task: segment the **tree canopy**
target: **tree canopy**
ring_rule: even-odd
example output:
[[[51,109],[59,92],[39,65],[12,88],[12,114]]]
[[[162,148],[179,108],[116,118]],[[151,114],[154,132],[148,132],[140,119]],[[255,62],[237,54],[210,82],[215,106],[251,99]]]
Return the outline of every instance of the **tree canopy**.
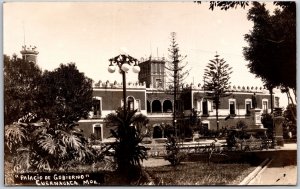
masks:
[[[184,62],[184,59],[187,57],[180,54],[180,50],[178,44],[176,40],[176,34],[177,33],[173,32],[171,34],[171,41],[169,49],[168,47],[169,54],[169,58],[166,64],[167,73],[169,81],[169,88],[170,86],[173,90],[173,93],[175,93],[174,89],[177,92],[179,92],[180,88],[183,84],[183,82],[189,74],[189,70],[185,70],[187,63]]]
[[[79,72],[79,71],[74,63],[70,63],[66,65],[62,64],[58,68],[53,71],[45,71],[41,83],[41,91],[39,99],[40,104],[43,108],[41,112],[42,116],[46,118],[50,119],[51,124],[70,124],[83,118],[87,118],[88,115],[91,110],[92,106],[92,80],[86,77],[83,73]]]
[[[223,10],[227,10],[233,8],[241,7],[244,8],[249,5],[249,2],[247,1],[209,1],[210,5],[209,9],[214,10],[215,7],[220,7],[222,11]],[[193,1],[196,3],[201,4],[201,1]]]
[[[265,8],[265,4],[253,1],[251,8],[248,13],[248,20],[253,21],[254,26],[251,32],[245,35],[245,39],[249,45],[248,47],[244,47],[244,56],[246,60],[251,61],[248,65],[250,72],[261,78],[268,88],[272,88],[276,86],[280,86],[284,88],[292,88],[295,93],[296,85],[296,3],[292,1],[275,1],[272,3],[278,7],[274,12],[274,15],[270,15],[269,11]],[[209,1],[210,5],[209,9],[214,10],[217,6],[222,10],[227,10],[240,7],[244,8],[250,4],[249,1]],[[193,1],[198,4],[201,4],[201,1]]]
[[[61,64],[60,67],[52,71],[46,71],[42,73],[41,69],[33,62],[24,61],[16,56],[10,57],[4,55],[4,101],[5,125],[15,122],[22,117],[30,113],[36,114],[39,117],[45,119],[49,119],[51,124],[63,123],[70,124],[77,121],[82,118],[86,118],[91,110],[92,104],[92,80],[86,77],[83,73],[79,72],[74,63],[66,64],[68,65]]]
[[[4,124],[10,124],[13,122],[18,121],[18,119],[31,112],[35,112],[39,109],[39,105],[37,103],[37,99],[39,91],[39,82],[42,76],[42,72],[40,68],[36,64],[32,62],[28,62],[14,56],[11,58],[8,56],[4,55]]]
[[[249,10],[247,18],[255,24],[249,34],[245,34],[245,39],[249,45],[248,47],[244,47],[243,51],[245,59],[249,61],[248,67],[252,73],[261,78],[266,85],[271,85],[272,87],[279,86],[288,87],[296,90],[296,20],[295,3],[286,2],[279,5],[283,8],[274,10],[274,15],[270,15],[269,11],[265,8],[265,4],[253,2],[253,7]]]

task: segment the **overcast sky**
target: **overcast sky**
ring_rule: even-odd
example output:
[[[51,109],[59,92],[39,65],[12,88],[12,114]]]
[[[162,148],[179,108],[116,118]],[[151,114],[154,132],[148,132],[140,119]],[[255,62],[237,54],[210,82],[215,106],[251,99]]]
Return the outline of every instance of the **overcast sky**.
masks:
[[[248,45],[244,40],[244,35],[250,31],[253,25],[247,18],[248,8],[244,9],[239,8],[221,12],[218,8],[213,11],[209,10],[209,3],[198,4],[191,2],[118,2],[114,3],[110,2],[78,3],[71,2],[59,3],[55,2],[47,3],[18,3],[14,3],[5,3],[3,13],[4,54],[11,55],[15,53],[20,56],[20,50],[25,41],[26,45],[36,46],[39,52],[38,59],[38,65],[44,70],[52,70],[58,67],[60,63],[75,62],[79,70],[95,81],[103,80],[121,81],[121,75],[117,73],[113,74],[108,73],[107,68],[109,64],[108,59],[120,54],[120,49],[126,49],[127,53],[138,59],[148,57],[152,54],[152,57],[168,57],[168,50],[170,43],[170,32],[177,32],[177,41],[182,55],[187,55],[188,68],[192,69],[186,81],[188,83],[202,84],[204,69],[208,62],[218,53],[234,69],[231,78],[232,85],[241,86],[262,86],[262,82],[248,71],[247,64],[242,54],[242,48]],[[137,74],[130,73],[127,80],[137,81]],[[269,8],[273,8],[272,3],[267,3]]]

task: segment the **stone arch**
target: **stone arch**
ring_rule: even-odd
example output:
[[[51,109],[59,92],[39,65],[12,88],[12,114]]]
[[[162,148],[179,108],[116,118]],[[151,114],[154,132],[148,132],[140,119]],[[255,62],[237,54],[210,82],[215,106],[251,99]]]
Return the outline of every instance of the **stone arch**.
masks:
[[[170,112],[171,114],[173,107],[172,102],[169,100],[165,100],[163,103],[163,112],[165,113]]]
[[[163,131],[160,125],[157,124],[153,126],[153,138],[162,138],[163,136]]]
[[[167,138],[173,136],[175,136],[175,131],[174,127],[170,124],[166,124],[165,128],[164,129],[164,137]]]
[[[158,100],[154,100],[152,103],[152,113],[161,113],[161,102]]]

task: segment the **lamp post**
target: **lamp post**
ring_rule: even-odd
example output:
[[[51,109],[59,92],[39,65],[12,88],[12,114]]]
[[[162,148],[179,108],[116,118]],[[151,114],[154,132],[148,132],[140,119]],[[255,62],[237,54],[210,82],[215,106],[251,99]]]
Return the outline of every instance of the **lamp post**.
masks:
[[[138,65],[138,60],[126,54],[121,54],[113,58],[109,59],[110,64],[108,67],[108,72],[113,73],[116,71],[116,67],[118,67],[119,71],[122,75],[123,89],[123,119],[123,124],[118,126],[118,136],[117,136],[119,140],[116,144],[115,151],[115,157],[118,165],[118,169],[123,174],[128,176],[134,170],[132,160],[135,160],[133,154],[128,152],[132,151],[130,150],[135,150],[137,146],[133,139],[137,138],[136,137],[136,130],[132,132],[134,128],[129,123],[127,116],[126,93],[126,74],[132,66],[133,73],[139,73],[140,69]],[[140,152],[135,152],[136,155]]]
[[[138,60],[126,54],[121,54],[117,56],[108,60],[111,62],[108,68],[108,72],[113,73],[115,72],[116,68],[116,66],[119,67],[119,71],[122,75],[123,89],[123,99],[124,117],[126,117],[126,74],[129,70],[132,65],[133,65],[133,71],[134,73],[138,73],[140,72],[140,68],[138,65]]]

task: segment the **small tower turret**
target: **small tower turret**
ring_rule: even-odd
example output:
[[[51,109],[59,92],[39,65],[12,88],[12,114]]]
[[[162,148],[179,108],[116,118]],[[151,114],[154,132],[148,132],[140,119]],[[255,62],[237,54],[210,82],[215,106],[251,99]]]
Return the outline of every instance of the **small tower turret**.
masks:
[[[20,52],[22,55],[22,59],[26,61],[31,62],[37,63],[37,56],[39,52],[37,51],[35,45],[34,47],[30,46],[28,48],[25,44],[23,47],[22,45],[22,50]]]

